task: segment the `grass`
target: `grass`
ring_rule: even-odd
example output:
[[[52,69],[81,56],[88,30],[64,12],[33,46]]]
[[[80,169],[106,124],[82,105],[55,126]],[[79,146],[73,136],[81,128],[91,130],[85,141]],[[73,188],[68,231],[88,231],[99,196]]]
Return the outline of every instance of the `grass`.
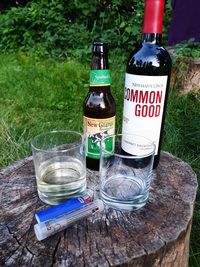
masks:
[[[0,139],[1,155],[0,165],[4,166],[14,160],[18,159],[31,153],[29,143],[30,139],[37,134],[50,129],[75,129],[80,131],[82,118],[81,111],[83,97],[87,92],[88,89],[83,85],[87,83],[88,77],[88,73],[82,65],[72,61],[68,62],[43,61],[39,61],[21,54],[16,55],[1,55],[0,72],[0,102],[1,110],[0,119],[1,135]]]
[[[42,59],[32,56],[18,53],[16,54],[0,54],[0,152],[0,168],[6,166],[12,162],[27,156],[31,155],[30,141],[35,135],[48,130],[59,129],[70,129],[82,132],[82,104],[88,90],[90,64],[90,60],[81,63],[74,60],[68,61],[58,61],[51,59]],[[163,142],[162,148],[177,156],[190,164],[200,179],[200,169],[199,165],[200,159],[200,94],[190,94],[186,96],[179,96],[174,88],[170,93],[167,110]],[[111,56],[110,64],[112,81],[112,92],[117,104],[117,132],[121,131],[124,88],[124,76],[126,56],[121,55],[120,51],[116,50]],[[190,261],[190,266],[195,267],[200,266],[200,215],[199,211],[200,205],[200,194],[198,192],[194,215],[191,238]]]

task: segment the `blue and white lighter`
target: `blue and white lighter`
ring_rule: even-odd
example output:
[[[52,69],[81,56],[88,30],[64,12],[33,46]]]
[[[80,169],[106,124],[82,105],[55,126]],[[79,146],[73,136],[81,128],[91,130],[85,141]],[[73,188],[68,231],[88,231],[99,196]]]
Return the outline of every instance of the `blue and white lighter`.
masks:
[[[89,189],[87,189],[85,193],[81,196],[76,198],[69,199],[69,200],[64,202],[60,204],[46,209],[38,212],[35,215],[35,217],[38,223],[44,222],[51,219],[56,217],[70,212],[85,206],[90,203],[93,199],[93,191]]]

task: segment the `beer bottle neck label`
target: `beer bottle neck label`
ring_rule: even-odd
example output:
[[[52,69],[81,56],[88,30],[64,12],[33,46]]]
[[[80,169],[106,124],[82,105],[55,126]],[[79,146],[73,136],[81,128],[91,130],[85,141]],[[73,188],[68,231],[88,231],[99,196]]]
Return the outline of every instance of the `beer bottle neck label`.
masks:
[[[90,75],[90,86],[110,86],[111,81],[110,80],[110,71],[107,69],[103,70],[91,70]]]

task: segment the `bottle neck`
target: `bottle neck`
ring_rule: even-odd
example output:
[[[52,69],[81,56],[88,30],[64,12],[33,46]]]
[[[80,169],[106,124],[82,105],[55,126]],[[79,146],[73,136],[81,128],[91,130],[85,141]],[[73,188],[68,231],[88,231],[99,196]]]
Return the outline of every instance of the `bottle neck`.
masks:
[[[156,33],[142,33],[142,42],[149,42],[153,44],[161,44],[162,42],[162,34]]]
[[[107,92],[110,90],[110,73],[108,63],[108,57],[107,53],[95,52],[93,52],[92,59],[91,69],[90,74],[90,91]]]
[[[110,93],[110,86],[90,86],[89,89],[90,94],[91,93],[95,92],[95,94],[99,94],[104,93],[102,94]]]
[[[109,69],[108,61],[108,57],[107,54],[103,53],[93,53],[92,58],[91,70],[102,70]]]
[[[144,15],[142,32],[143,36],[143,40],[150,41],[150,42],[161,41],[162,33],[162,26],[163,20],[164,8],[165,0],[145,0],[145,4]]]

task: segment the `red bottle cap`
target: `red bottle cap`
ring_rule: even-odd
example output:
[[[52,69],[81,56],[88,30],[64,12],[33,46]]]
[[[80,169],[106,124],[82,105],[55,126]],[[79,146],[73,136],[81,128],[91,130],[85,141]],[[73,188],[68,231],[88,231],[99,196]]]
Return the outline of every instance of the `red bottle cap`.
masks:
[[[162,34],[162,26],[163,16],[164,10],[165,0],[145,0],[145,4],[144,17],[142,33],[155,33]]]

